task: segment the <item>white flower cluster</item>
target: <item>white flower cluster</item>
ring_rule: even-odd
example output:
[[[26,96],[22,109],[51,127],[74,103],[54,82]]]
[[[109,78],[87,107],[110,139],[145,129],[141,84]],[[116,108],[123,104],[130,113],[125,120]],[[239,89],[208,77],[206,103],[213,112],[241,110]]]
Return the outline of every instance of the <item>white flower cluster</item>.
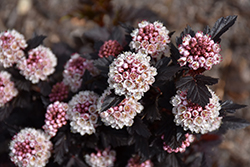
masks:
[[[168,51],[168,45],[166,44],[170,43],[170,41],[169,32],[163,24],[157,21],[156,20],[153,24],[147,21],[143,21],[138,24],[138,28],[134,29],[130,35],[132,36],[132,40],[129,45],[133,50],[134,48],[136,52],[140,52],[142,53],[151,55],[154,58],[158,59]]]
[[[39,82],[39,80],[46,80],[48,76],[54,72],[55,71],[55,67],[57,64],[57,59],[50,49],[41,45],[33,49],[28,52],[28,58],[27,60],[24,56],[22,59],[17,65],[17,66],[20,70],[20,73],[25,76],[26,79],[31,81],[34,84]]]
[[[98,75],[99,73],[98,69],[93,65],[93,60],[89,60],[82,57],[77,53],[76,53],[74,54],[73,54],[66,64],[64,68],[63,75],[63,83],[66,85],[70,86],[70,88],[72,92],[76,92],[80,87],[82,82],[82,76],[84,75],[85,71],[86,70],[87,70],[94,76]]]
[[[143,110],[143,106],[138,102],[134,99],[130,98],[125,98],[122,102],[117,105],[117,106],[109,108],[109,109],[101,113],[100,114],[101,117],[106,126],[110,126],[110,124],[112,128],[121,129],[125,126],[132,126],[134,117]]]
[[[95,133],[95,129],[98,117],[97,108],[97,101],[99,97],[97,94],[91,91],[81,91],[73,97],[69,103],[69,109],[67,113],[67,119],[69,119],[70,120],[71,130],[73,133],[79,133],[82,135],[86,134],[86,133],[90,135],[90,134]]]
[[[26,129],[22,129],[19,133],[15,135],[10,143],[10,155],[9,153],[12,162],[19,167],[44,167],[48,161],[51,155],[52,145],[50,141],[50,137],[40,130],[38,130],[31,128],[24,128]]]
[[[214,42],[209,35],[205,35],[200,31],[196,33],[194,37],[193,36],[192,38],[190,34],[188,34],[183,38],[182,43],[182,44],[178,46],[178,49],[181,55],[182,55],[178,61],[181,67],[187,64],[188,64],[188,66],[194,70],[196,70],[199,68],[206,68],[204,69],[209,70],[213,67],[212,66],[220,63],[222,59],[222,57],[219,53],[221,50],[220,45]]]
[[[24,54],[23,49],[25,49],[27,46],[24,36],[15,30],[7,30],[7,31],[0,33],[0,63],[2,63],[5,69],[6,68],[10,67],[14,64],[18,63],[23,56],[24,58]]]
[[[13,97],[17,96],[18,92],[18,90],[14,87],[14,83],[10,80],[11,76],[8,72],[5,71],[1,71],[0,74],[0,107],[3,107],[7,102],[11,101]]]
[[[85,155],[85,159],[88,165],[90,165],[92,167],[112,167],[114,166],[114,162],[116,159],[116,152],[112,150],[106,149],[105,150],[101,152],[99,149],[97,153],[98,154],[92,153],[89,155]]]
[[[219,111],[221,108],[218,97],[213,91],[208,88],[209,92],[212,94],[212,98],[209,99],[209,103],[204,107],[202,107],[189,101],[187,98],[187,91],[182,91],[178,90],[176,96],[172,97],[171,102],[174,107],[173,106],[172,112],[175,116],[174,122],[175,122],[177,126],[180,125],[185,129],[183,130],[189,130],[192,132],[204,134],[215,130],[219,128],[221,124],[221,121],[222,117],[219,117]]]
[[[124,95],[128,98],[132,97],[133,98],[137,100],[141,99],[144,94],[144,92],[146,92],[150,89],[150,85],[152,85],[153,84],[155,80],[154,76],[158,75],[157,74],[156,68],[150,66],[150,57],[145,54],[139,53],[125,52],[122,54],[118,55],[118,57],[113,61],[109,67],[109,77],[108,81],[110,88],[114,88],[117,95]]]
[[[67,110],[68,112],[69,107],[67,103],[63,103],[63,102],[56,101],[48,106],[47,109],[45,116],[45,125],[42,127],[46,133],[53,137],[55,136],[59,128],[66,124],[67,122],[65,117],[66,115]]]

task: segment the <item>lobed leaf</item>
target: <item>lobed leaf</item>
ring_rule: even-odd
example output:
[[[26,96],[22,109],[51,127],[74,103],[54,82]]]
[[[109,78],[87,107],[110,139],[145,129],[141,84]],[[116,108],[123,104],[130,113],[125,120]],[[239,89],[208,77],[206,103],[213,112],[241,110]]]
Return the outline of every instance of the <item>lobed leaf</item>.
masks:
[[[241,129],[246,127],[250,125],[250,123],[247,121],[241,118],[239,118],[232,116],[227,116],[223,118],[222,121],[223,123],[221,127],[222,128],[226,129],[224,130],[233,129]]]
[[[232,16],[227,16],[226,18],[222,17],[218,19],[212,29],[210,34],[212,39],[215,41],[213,42],[220,42],[220,36],[228,30],[235,22],[237,18],[238,17],[234,15]]]
[[[32,37],[34,38],[28,40],[27,43],[28,45],[25,49],[26,52],[28,52],[28,51],[37,47],[43,43],[43,40],[47,37],[43,35],[35,35],[35,37]]]
[[[134,120],[134,122],[132,126],[127,129],[129,129],[133,132],[132,133],[136,132],[137,134],[146,138],[149,138],[151,135],[151,133],[147,127],[139,117],[135,117]]]
[[[242,105],[234,103],[230,100],[227,100],[221,103],[221,108],[220,113],[227,113],[225,112],[231,113],[235,113],[237,109],[240,109],[246,107],[246,105]]]
[[[196,34],[194,32],[188,24],[187,27],[183,30],[185,31],[182,31],[179,37],[176,37],[176,44],[178,47],[181,43],[182,45],[182,40],[185,35],[188,34],[190,34],[192,37]]]
[[[102,105],[100,111],[102,112],[110,108],[111,107],[118,105],[125,97],[126,96],[120,96],[116,95],[113,93],[109,95],[108,95],[105,97]]]

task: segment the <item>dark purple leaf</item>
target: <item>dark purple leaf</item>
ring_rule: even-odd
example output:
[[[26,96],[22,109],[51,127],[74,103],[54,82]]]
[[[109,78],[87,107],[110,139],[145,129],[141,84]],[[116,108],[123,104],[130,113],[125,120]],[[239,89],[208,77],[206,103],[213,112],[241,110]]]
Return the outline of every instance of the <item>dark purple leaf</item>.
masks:
[[[230,28],[235,22],[237,18],[238,17],[234,15],[232,16],[227,16],[226,18],[222,17],[216,21],[216,22],[212,29],[210,34],[212,39],[215,41],[213,42],[220,42],[220,36]]]
[[[211,31],[209,26],[206,26],[203,31],[204,36],[206,34],[210,34],[210,30]]]
[[[21,129],[21,128],[15,125],[9,124],[6,122],[4,122],[4,128],[6,128],[11,136],[13,136],[17,134]]]
[[[193,84],[192,85],[188,91],[187,95],[187,99],[191,99],[192,102],[197,104],[203,107],[205,107],[209,102],[209,98],[213,97],[212,96],[208,89],[205,85],[201,84],[195,84],[197,83]]]
[[[65,161],[65,154],[69,152],[68,141],[68,137],[64,132],[60,132],[56,135],[55,139],[56,143],[55,141],[54,148],[54,162],[58,162],[56,163],[61,164]]]
[[[163,58],[156,62],[155,67],[157,70],[158,73],[160,69],[165,67],[168,66],[168,65],[171,60],[169,57],[163,57]]]
[[[194,32],[188,24],[187,27],[183,30],[185,31],[182,31],[179,37],[176,37],[176,44],[178,47],[181,43],[182,45],[182,40],[184,36],[185,38],[185,35],[190,34],[192,37],[196,34]]]
[[[218,83],[218,79],[217,78],[213,78],[209,76],[200,75],[196,75],[195,77],[195,81],[196,79],[198,83],[202,83],[206,85],[212,85]]]
[[[155,79],[155,81],[153,85],[155,86],[159,86],[164,84],[164,83],[168,81],[179,71],[185,69],[185,67],[175,66],[166,66],[168,67],[164,67],[160,69],[159,70],[159,71]]]
[[[192,102],[197,104],[203,107],[207,104],[209,103],[209,98],[213,97],[212,96],[205,84],[206,83],[199,81],[201,80],[195,81],[194,78],[191,76],[187,76],[180,79],[180,80],[176,82],[176,87],[181,90],[188,90],[187,95],[187,99],[190,99]],[[209,81],[208,83],[210,83]]]
[[[51,87],[49,83],[44,81],[40,81],[38,84],[38,86],[40,89],[40,93],[44,96],[48,96],[50,93],[52,88]]]
[[[18,107],[25,108],[23,107],[28,107],[30,106],[31,96],[30,92],[29,92],[22,90],[23,91],[19,91],[18,96],[13,99],[12,102],[13,106]]]
[[[191,86],[195,84],[194,78],[191,76],[187,76],[180,79],[180,80],[176,82],[176,88],[182,90],[186,90],[190,88],[191,88]]]
[[[221,103],[221,108],[220,113],[227,113],[225,112],[231,113],[235,113],[237,109],[240,109],[246,107],[246,105],[242,105],[234,103],[230,100],[227,100]]]
[[[116,95],[113,93],[109,95],[108,95],[104,98],[103,105],[102,103],[101,109],[100,111],[102,112],[110,108],[111,107],[118,105],[125,97],[124,96],[120,96]]]
[[[44,39],[47,37],[43,35],[39,35],[34,37],[33,38],[28,40],[27,42],[28,46],[25,50],[27,52],[30,50],[35,48],[42,44]]]
[[[132,133],[136,132],[137,134],[146,138],[148,138],[152,135],[151,134],[148,128],[147,127],[139,117],[135,117],[134,120],[134,122],[132,126],[127,129],[131,129]]]
[[[125,129],[117,130],[110,127],[103,127],[99,129],[98,128],[98,132],[100,129],[100,136],[102,144],[105,147],[109,147],[111,145],[113,147],[125,146],[128,145],[128,138],[129,134],[128,133]]]
[[[5,106],[0,108],[0,122],[7,118],[8,118],[12,111],[12,106],[8,104],[6,105]]]
[[[145,158],[145,160],[149,158],[149,146],[148,142],[146,138],[139,135],[134,135],[135,139],[135,151],[138,152],[139,156],[141,156],[144,160]]]
[[[221,127],[227,129],[225,130],[232,129],[241,129],[246,127],[250,125],[250,123],[247,121],[243,119],[232,116],[227,116],[223,118],[222,121],[223,122],[221,126]]]
[[[170,57],[171,57],[174,64],[177,65],[178,63],[178,61],[177,61],[180,57],[181,56],[178,49],[171,43],[170,44],[170,54],[171,52]]]
[[[100,58],[94,61],[94,66],[98,68],[99,69],[102,76],[107,77],[108,77],[109,69],[109,65],[113,62],[114,58],[113,56],[109,56],[107,59],[106,57]]]

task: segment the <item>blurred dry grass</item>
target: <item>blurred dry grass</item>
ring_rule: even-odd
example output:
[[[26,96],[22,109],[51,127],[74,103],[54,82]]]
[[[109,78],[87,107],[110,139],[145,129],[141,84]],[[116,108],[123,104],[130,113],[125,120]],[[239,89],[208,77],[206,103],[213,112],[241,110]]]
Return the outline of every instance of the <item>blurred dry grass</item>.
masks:
[[[162,20],[166,23],[166,27],[171,31],[176,31],[172,38],[173,43],[176,36],[189,24],[195,31],[202,30],[205,25],[212,26],[218,18],[236,14],[238,18],[235,25],[226,33],[222,37],[221,48],[222,46],[223,63],[212,69],[208,74],[214,77],[220,78],[220,81],[214,89],[222,100],[230,99],[238,103],[250,105],[250,100],[249,96],[250,90],[250,8],[250,1],[248,0],[165,0],[137,0],[133,1],[125,0],[113,0],[114,7],[123,6],[144,7],[148,7],[159,15]],[[38,34],[46,35],[45,45],[50,46],[54,43],[63,41],[74,47],[75,45],[73,37],[80,36],[88,29],[96,26],[93,22],[82,19],[73,18],[68,20],[62,20],[61,17],[78,5],[78,0],[0,0],[0,31],[13,28],[24,34],[27,39],[32,37],[34,31]],[[250,167],[250,127],[242,130],[228,132],[225,136],[225,140],[216,151],[215,157],[213,157],[218,160],[214,163],[214,167],[234,167],[238,166],[245,167]],[[249,107],[239,112],[236,115],[250,121],[250,112]]]

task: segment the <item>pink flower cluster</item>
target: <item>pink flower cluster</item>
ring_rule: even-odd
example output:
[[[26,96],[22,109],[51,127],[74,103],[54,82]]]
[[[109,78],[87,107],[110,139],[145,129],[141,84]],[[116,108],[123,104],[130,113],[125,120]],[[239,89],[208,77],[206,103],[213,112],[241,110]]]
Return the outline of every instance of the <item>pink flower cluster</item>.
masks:
[[[117,95],[124,95],[128,98],[132,97],[133,98],[138,100],[141,99],[144,94],[144,92],[146,92],[150,89],[150,85],[152,85],[153,84],[155,80],[154,76],[158,75],[157,74],[156,68],[150,66],[150,57],[145,54],[139,53],[125,52],[122,54],[118,55],[118,56],[112,63],[109,67],[109,77],[108,81],[110,88],[114,88]]]
[[[15,30],[10,30],[0,33],[0,63],[2,63],[5,69],[6,68],[13,66],[13,64],[15,64],[20,61],[21,58],[25,56],[24,55],[23,48],[24,50],[27,46],[26,42],[23,35],[19,33]]]
[[[221,124],[221,121],[222,117],[219,117],[219,111],[221,108],[218,97],[212,90],[208,89],[211,94],[212,94],[212,98],[209,99],[209,103],[204,107],[202,107],[197,104],[195,104],[191,102],[187,98],[187,91],[182,91],[178,90],[176,95],[172,98],[171,102],[174,107],[173,106],[172,112],[175,116],[174,122],[175,122],[177,126],[180,125],[185,129],[183,130],[189,130],[192,132],[204,134],[215,130],[219,128]]]
[[[65,117],[66,115],[67,110],[68,112],[69,107],[67,103],[64,103],[62,102],[57,101],[52,104],[50,104],[47,108],[47,110],[45,116],[45,125],[42,127],[46,133],[52,137],[54,137],[56,134],[59,128],[66,124],[67,122]]]
[[[98,69],[95,68],[92,60],[88,60],[82,57],[77,53],[76,53],[72,55],[70,59],[66,64],[64,68],[63,75],[63,82],[64,84],[69,86],[72,92],[76,92],[80,87],[82,82],[82,77],[84,74],[86,69],[94,76],[98,75]]]
[[[17,96],[18,92],[18,90],[14,87],[14,83],[10,80],[11,76],[8,72],[5,71],[1,71],[0,74],[0,107],[3,107],[7,102],[11,101],[13,97]]]
[[[105,41],[105,42],[101,47],[99,51],[98,56],[102,58],[103,57],[109,57],[110,55],[114,57],[117,57],[123,49],[123,48],[119,43],[118,41],[114,40],[107,40],[109,41]]]
[[[57,64],[57,59],[50,49],[41,45],[36,48],[33,49],[28,52],[28,56],[27,60],[24,56],[22,59],[18,64],[18,68],[20,69],[20,73],[25,76],[26,79],[31,81],[34,84],[38,83],[40,79],[41,80],[43,81],[47,79],[47,77],[55,71],[55,67]]]
[[[50,94],[49,95],[50,102],[60,101],[64,101],[62,100],[67,99],[69,91],[69,87],[62,82],[59,82],[54,85],[53,86]]]
[[[52,145],[50,141],[50,136],[47,135],[43,132],[42,131],[31,128],[24,128],[26,129],[22,129],[19,133],[15,135],[10,143],[10,152],[9,157],[10,155],[11,160],[16,166],[21,167],[44,167],[48,161],[51,155]]]
[[[112,150],[109,150],[109,148],[105,149],[104,151],[98,150],[96,154],[94,153],[89,154],[91,155],[85,155],[85,160],[89,166],[90,165],[92,167],[113,167],[114,165],[115,159],[116,161],[116,152]]]
[[[139,156],[135,156],[135,157],[130,158],[127,165],[125,166],[128,167],[153,167],[154,166],[152,162],[150,161],[152,160],[147,160],[141,163],[140,162]]]
[[[117,105],[117,106],[109,108],[109,109],[101,113],[100,114],[101,117],[106,126],[110,126],[110,124],[112,128],[121,129],[125,126],[132,126],[134,117],[143,110],[143,106],[138,102],[135,100],[131,98],[125,98],[122,102]]]
[[[79,133],[82,135],[86,134],[86,133],[90,135],[90,134],[95,133],[95,129],[98,117],[97,108],[97,101],[99,97],[97,94],[91,91],[81,91],[73,97],[69,103],[69,109],[67,115],[67,119],[69,119],[70,120],[71,130],[73,133]]]
[[[209,35],[205,35],[200,31],[196,33],[194,37],[193,36],[192,38],[190,34],[187,34],[182,40],[182,44],[178,46],[179,51],[182,56],[182,57],[178,59],[180,66],[184,66],[188,63],[188,66],[194,70],[196,70],[199,68],[206,68],[204,69],[209,70],[213,67],[211,66],[218,64],[222,61],[222,57],[219,53],[221,50],[219,44],[215,43],[214,42]]]
[[[177,147],[176,149],[173,149],[169,146],[165,144],[167,143],[163,142],[163,149],[169,153],[175,152],[176,153],[180,152],[181,153],[185,152],[187,146],[188,148],[190,145],[195,139],[194,135],[187,133],[185,135],[186,138],[184,142],[183,140],[181,147]],[[163,135],[162,138],[164,137]]]
[[[138,28],[132,31],[131,36],[132,36],[132,40],[129,45],[133,50],[134,48],[136,52],[140,52],[145,54],[149,54],[154,58],[161,58],[161,56],[165,54],[168,50],[168,45],[166,44],[170,43],[170,41],[169,32],[163,24],[157,21],[156,20],[153,24],[147,21],[143,21],[138,24]]]

